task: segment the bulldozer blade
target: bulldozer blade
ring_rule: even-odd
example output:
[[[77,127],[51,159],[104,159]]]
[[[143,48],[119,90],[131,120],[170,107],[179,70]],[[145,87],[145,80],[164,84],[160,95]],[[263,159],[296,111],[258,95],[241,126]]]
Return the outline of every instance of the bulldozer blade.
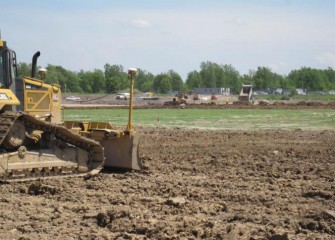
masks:
[[[106,138],[100,141],[100,144],[104,147],[105,162],[104,166],[107,167],[119,168],[137,170],[142,170],[142,164],[140,160],[139,153],[139,143],[140,138],[138,133],[134,131],[135,132],[126,132],[118,138]]]

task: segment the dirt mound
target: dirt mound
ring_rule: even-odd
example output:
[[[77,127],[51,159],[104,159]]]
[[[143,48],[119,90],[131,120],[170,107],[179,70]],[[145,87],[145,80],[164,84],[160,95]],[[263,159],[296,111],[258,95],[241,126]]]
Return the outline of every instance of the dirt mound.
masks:
[[[333,102],[326,103],[328,104],[326,105],[332,108],[335,108],[335,101]]]
[[[147,169],[142,172],[103,172],[88,180],[77,178],[49,179],[37,182],[0,184],[0,204],[1,210],[0,239],[201,239],[334,239],[335,231],[335,190],[334,186],[335,158],[335,131],[329,131],[249,131],[213,131],[148,128],[139,129],[142,136],[140,154]]]

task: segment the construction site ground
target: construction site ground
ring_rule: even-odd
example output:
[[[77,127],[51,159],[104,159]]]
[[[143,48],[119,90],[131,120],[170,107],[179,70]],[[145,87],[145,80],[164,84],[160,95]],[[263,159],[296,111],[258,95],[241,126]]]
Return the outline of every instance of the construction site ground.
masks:
[[[297,239],[335,239],[335,131],[270,130],[250,131],[222,131],[188,130],[177,128],[138,128],[141,135],[140,156],[146,168],[141,172],[134,171],[126,172],[107,169],[91,179],[75,178],[65,178],[47,179],[31,182],[4,183],[0,184],[0,239],[182,239],[267,239],[274,240]]]
[[[186,105],[183,105],[184,108],[198,108],[211,109],[215,108],[232,109],[251,108],[274,109],[301,109],[310,108],[314,109],[327,108],[335,108],[335,100],[297,100],[299,99],[291,100],[272,100],[268,101],[261,98],[256,99],[254,103],[238,102],[238,96],[232,96],[218,95],[216,100],[211,101],[211,95],[205,95],[201,96],[199,100],[193,100],[191,96],[186,101]],[[78,101],[69,101],[63,98],[62,104],[64,108],[80,109],[115,108],[128,108],[129,100],[120,100],[115,98],[115,95],[98,96],[92,95],[85,95]],[[173,95],[169,96],[159,97],[158,100],[143,100],[140,96],[135,96],[133,100],[133,107],[139,109],[175,108],[181,106],[172,104]]]

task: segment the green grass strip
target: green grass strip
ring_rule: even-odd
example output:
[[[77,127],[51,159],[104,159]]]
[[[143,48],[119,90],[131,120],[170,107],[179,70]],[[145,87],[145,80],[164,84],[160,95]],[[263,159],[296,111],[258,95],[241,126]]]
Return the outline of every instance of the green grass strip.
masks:
[[[292,130],[297,129],[320,130],[335,130],[335,111],[332,109],[309,109],[305,110],[299,109],[136,109],[133,113],[133,122],[134,126],[151,127],[163,127],[172,128],[176,127],[188,129],[196,128],[201,129],[218,130],[222,129],[241,130],[279,129]],[[75,110],[67,109],[64,113],[65,120],[90,121],[110,122],[119,127],[126,126],[128,119],[128,109],[105,109],[83,110]]]

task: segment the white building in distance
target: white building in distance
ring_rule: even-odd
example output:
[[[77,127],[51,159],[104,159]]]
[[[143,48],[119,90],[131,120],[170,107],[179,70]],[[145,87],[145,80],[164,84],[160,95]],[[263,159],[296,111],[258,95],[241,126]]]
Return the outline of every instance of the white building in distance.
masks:
[[[195,88],[194,91],[199,94],[208,95],[230,95],[230,88]]]

